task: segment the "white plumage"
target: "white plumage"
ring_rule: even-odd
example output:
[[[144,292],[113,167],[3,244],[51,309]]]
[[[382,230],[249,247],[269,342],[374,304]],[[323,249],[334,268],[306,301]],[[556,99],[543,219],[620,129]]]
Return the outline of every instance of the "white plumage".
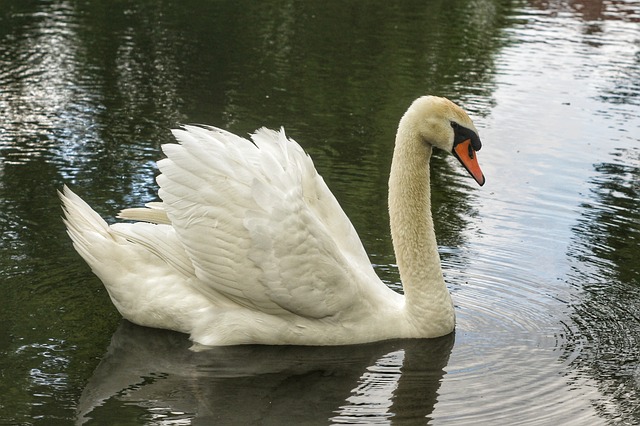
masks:
[[[410,214],[399,227],[392,224],[406,298],[388,288],[377,277],[353,226],[301,147],[284,133],[260,128],[250,141],[214,127],[186,126],[172,132],[179,143],[162,146],[166,157],[158,162],[161,203],[151,203],[145,208],[124,209],[118,217],[137,222],[108,225],[82,200],[66,186],[61,194],[69,233],[78,252],[102,281],[121,315],[137,324],[186,332],[200,345],[263,344],[347,344],[401,337],[435,337],[453,331],[453,306],[442,278],[430,214],[428,164],[432,144],[450,151],[454,140],[451,119],[476,131],[464,112],[443,98],[425,97],[417,100],[405,115],[399,129],[390,184],[390,209],[412,209],[399,194],[417,187],[414,197],[422,198],[428,210]],[[415,114],[429,120],[438,118],[447,124],[440,129],[415,122]],[[423,155],[397,167],[397,161],[416,148]],[[415,161],[423,171],[409,177]],[[393,188],[394,170],[398,184],[407,188]],[[405,262],[416,264],[405,268]]]

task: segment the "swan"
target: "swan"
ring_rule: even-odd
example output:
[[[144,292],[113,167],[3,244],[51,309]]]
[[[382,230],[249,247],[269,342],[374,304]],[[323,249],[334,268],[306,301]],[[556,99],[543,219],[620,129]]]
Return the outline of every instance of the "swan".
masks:
[[[431,211],[429,162],[434,146],[454,155],[480,186],[486,182],[475,155],[481,147],[478,132],[467,113],[446,98],[423,96],[414,101],[399,122],[390,173],[388,198],[391,236],[405,295],[393,291],[377,277],[355,229],[301,147],[281,130],[258,129],[249,140],[215,127],[188,125],[171,131],[178,142],[161,146],[166,157],[158,162],[159,202],[148,203],[146,207],[121,210],[118,217],[127,221],[109,225],[65,184],[60,193],[67,230],[76,250],[104,284],[115,307],[125,319],[142,326],[169,329],[189,334],[194,345],[213,346],[246,344],[329,345],[355,344],[397,338],[432,338],[450,334],[455,328],[454,307],[441,270]]]

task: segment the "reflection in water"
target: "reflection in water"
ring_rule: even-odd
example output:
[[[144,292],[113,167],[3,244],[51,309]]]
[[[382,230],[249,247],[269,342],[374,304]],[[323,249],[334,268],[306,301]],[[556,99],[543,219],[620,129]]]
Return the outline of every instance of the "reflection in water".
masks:
[[[363,345],[339,347],[249,346],[212,348],[199,352],[190,351],[187,336],[166,331],[146,329],[123,321],[113,338],[107,352],[83,392],[78,409],[80,423],[91,424],[95,420],[102,424],[124,422],[135,412],[138,419],[149,422],[160,419],[164,422],[192,424],[317,424],[329,419],[334,423],[386,423],[390,420],[420,422],[429,416],[437,400],[439,388],[454,340],[453,335],[431,340],[402,340]]]
[[[30,23],[29,27],[17,29],[23,32],[11,46],[12,52],[6,52],[6,58],[19,57],[19,61],[6,61],[0,75],[0,79],[3,89],[0,93],[0,104],[3,120],[3,155],[5,164],[20,163],[43,157],[65,159],[69,153],[81,148],[80,141],[70,129],[87,127],[86,116],[82,111],[91,100],[91,95],[79,84],[82,79],[75,59],[79,52],[73,17],[73,11],[68,4],[63,3],[52,6],[50,10]]]
[[[576,237],[570,253],[576,262],[569,282],[582,290],[581,298],[575,302],[573,320],[575,324],[572,332],[573,344],[583,345],[582,354],[574,363],[578,369],[601,379],[601,385],[605,392],[624,402],[621,406],[623,419],[640,419],[640,304],[640,264],[637,251],[640,246],[640,146],[629,149],[618,149],[613,156],[614,162],[596,164],[597,177],[593,179],[594,199],[583,205],[582,218],[574,229]]]
[[[491,195],[481,202],[485,204],[479,231],[484,235],[472,243],[475,250],[467,255],[472,261],[463,274],[479,274],[453,298],[461,304],[457,343],[449,365],[457,365],[457,353],[465,342],[463,332],[472,323],[494,319],[479,335],[485,337],[501,327],[512,336],[511,343],[527,337],[541,340],[524,351],[537,366],[530,370],[521,365],[518,386],[541,405],[552,394],[554,403],[564,405],[561,414],[579,399],[590,400],[601,417],[627,424],[638,424],[638,329],[638,215],[637,130],[640,124],[637,107],[638,92],[633,90],[625,96],[614,76],[618,67],[639,71],[638,49],[628,42],[637,28],[622,21],[602,23],[602,33],[582,35],[586,25],[573,17],[531,12],[516,16],[521,25],[512,30],[518,47],[505,49],[501,59],[507,79],[497,81],[500,89],[494,94],[498,104],[489,127],[490,139],[502,144],[498,158],[488,159],[487,175],[498,174],[503,178],[490,184]],[[542,363],[537,347],[554,347],[567,369],[563,374],[564,386],[547,377],[541,390],[522,376],[539,373],[550,377],[549,364]],[[580,424],[594,424],[596,416],[568,417],[564,421]],[[435,415],[440,407],[449,405],[446,378]],[[603,94],[617,91],[616,106],[603,104]],[[585,394],[564,395],[556,387],[568,386]],[[509,419],[531,420],[536,414],[511,413]],[[497,408],[485,406],[488,421]],[[479,421],[484,413],[480,410],[468,420]],[[592,386],[606,397],[586,391]],[[508,356],[517,356],[517,348],[511,348]],[[495,365],[498,354],[486,361]],[[501,366],[498,371],[507,372],[510,366]],[[461,376],[449,370],[448,378]],[[501,394],[506,384],[495,389]],[[509,347],[508,341],[495,346]],[[564,330],[558,330],[558,323],[564,324]]]
[[[541,391],[523,378],[517,384],[542,399],[545,391],[566,408],[579,399],[591,402],[597,414],[589,416],[586,409],[576,410],[586,417],[570,416],[564,420],[578,424],[594,424],[598,416],[628,424],[638,424],[638,409],[638,311],[638,213],[637,130],[640,126],[637,84],[619,77],[637,75],[640,69],[636,22],[640,10],[638,2],[626,3],[632,13],[615,14],[622,2],[602,2],[602,19],[591,23],[573,9],[583,2],[534,2],[541,10],[522,9],[512,15],[517,24],[507,30],[513,42],[498,55],[497,90],[493,93],[497,104],[482,131],[485,138],[501,145],[485,167],[486,173],[502,177],[488,183],[491,193],[481,200],[479,237],[474,239],[465,275],[474,274],[469,286],[462,286],[455,300],[461,304],[458,334],[450,365],[457,363],[457,351],[462,345],[467,322],[495,320],[482,330],[483,337],[501,326],[515,337],[511,342],[527,337],[541,340],[528,349],[532,363],[540,363],[536,371],[552,374],[535,351],[539,347],[556,347],[558,359],[566,366],[561,378],[576,392],[563,401],[563,393],[554,391],[558,383],[548,377]],[[442,385],[443,396],[435,411],[446,403],[448,379]],[[520,366],[523,375],[536,373]],[[498,301],[484,300],[491,295]]]

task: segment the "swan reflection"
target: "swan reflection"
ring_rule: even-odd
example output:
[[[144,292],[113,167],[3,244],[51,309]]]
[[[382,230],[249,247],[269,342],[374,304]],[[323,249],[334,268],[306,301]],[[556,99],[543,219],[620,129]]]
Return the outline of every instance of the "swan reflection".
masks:
[[[196,352],[189,350],[191,343],[185,335],[169,331],[139,327],[124,320],[113,337],[107,352],[83,391],[78,409],[78,424],[138,422],[148,424],[284,424],[333,423],[387,423],[402,420],[427,421],[437,400],[439,387],[454,343],[454,334],[430,340],[396,340],[362,345],[334,347],[252,346],[218,347]]]

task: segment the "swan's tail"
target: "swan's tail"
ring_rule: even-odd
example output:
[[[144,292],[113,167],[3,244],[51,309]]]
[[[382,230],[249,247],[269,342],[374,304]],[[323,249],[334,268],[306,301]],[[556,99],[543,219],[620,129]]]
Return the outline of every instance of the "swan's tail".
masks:
[[[59,196],[63,204],[63,209],[65,216],[63,220],[67,228],[67,232],[73,242],[75,248],[78,252],[87,262],[93,268],[98,261],[93,254],[96,250],[96,245],[104,244],[108,242],[115,243],[115,235],[111,232],[107,223],[83,200],[65,185],[62,192],[58,191]]]
[[[195,275],[190,262],[170,226],[145,223],[117,223],[110,226],[82,199],[65,186],[59,193],[63,206],[65,224],[74,247],[104,284],[114,304],[123,317],[139,325],[169,329],[190,333],[193,325],[192,313],[196,314],[209,307],[209,302],[186,283],[186,278]]]

